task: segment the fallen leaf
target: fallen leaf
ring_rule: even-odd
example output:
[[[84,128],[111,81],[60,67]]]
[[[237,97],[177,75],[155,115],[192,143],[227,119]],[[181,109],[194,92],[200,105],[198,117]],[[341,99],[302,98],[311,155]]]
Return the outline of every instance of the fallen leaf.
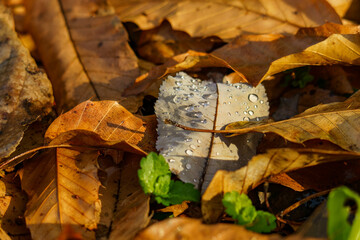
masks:
[[[157,64],[163,63],[168,59],[174,56],[185,52],[191,49],[192,50],[202,52],[207,52],[211,50],[215,44],[216,40],[212,38],[192,38],[186,33],[181,31],[177,31],[173,30],[170,24],[166,20],[158,27],[153,29],[147,30],[142,32],[137,43],[138,52],[141,57]],[[222,42],[218,40],[217,42]]]
[[[189,207],[188,205],[189,201],[184,201],[180,204],[173,205],[157,210],[160,212],[168,212],[173,213],[173,216],[176,217],[177,217],[185,211]]]
[[[2,229],[8,234],[12,236],[13,238],[30,237],[30,233],[25,224],[24,213],[26,208],[27,198],[26,193],[21,190],[20,179],[16,175],[16,173],[8,173],[1,179],[0,184],[1,187],[0,206],[1,230]],[[4,239],[1,236],[0,234],[0,239]]]
[[[217,170],[221,169],[228,170],[233,170],[245,165],[256,153],[256,149],[260,136],[251,134],[233,139],[209,132],[197,132],[183,129],[169,124],[165,124],[165,119],[188,127],[209,130],[221,130],[227,123],[238,120],[257,122],[267,117],[269,108],[265,91],[262,85],[254,88],[246,84],[236,84],[232,85],[195,79],[182,72],[174,77],[169,76],[163,83],[160,89],[159,98],[155,105],[155,109],[158,120],[158,133],[157,148],[167,161],[172,172],[178,175],[178,178],[185,182],[194,184],[200,190],[204,192]]]
[[[254,188],[269,176],[291,171],[297,169],[312,166],[326,162],[346,160],[355,159],[359,159],[360,154],[358,153],[343,151],[336,151],[316,149],[302,149],[279,148],[275,149],[268,149],[266,153],[257,155],[252,158],[247,165],[233,172],[221,171],[217,172],[206,191],[202,197],[202,209],[204,221],[212,222],[216,221],[222,213],[222,209],[221,198],[222,194],[226,192],[237,191],[241,193],[246,193]]]
[[[226,131],[232,131],[234,135],[255,131],[264,133],[273,132],[281,136],[290,141],[298,143],[302,143],[308,140],[315,139],[320,139],[329,141],[349,151],[360,152],[360,130],[358,122],[360,111],[360,92],[357,92],[345,101],[320,105],[308,109],[304,112],[289,119],[271,123],[261,124],[252,127],[239,129],[243,124],[240,122],[231,123],[226,127]]]
[[[358,26],[344,26],[331,23],[327,23],[319,27],[300,29],[295,36],[287,36],[270,34],[266,35],[244,35],[240,36],[224,46],[215,50],[209,54],[192,51],[174,57],[170,60],[161,65],[154,68],[148,73],[140,76],[136,79],[135,84],[126,90],[126,95],[137,94],[141,93],[155,81],[163,77],[167,74],[176,72],[188,69],[210,67],[225,67],[230,69],[237,73],[243,80],[254,86],[256,86],[272,75],[282,72],[289,69],[311,65],[333,65],[337,64],[346,65],[359,65],[360,39]]]
[[[199,0],[193,1],[162,1],[161,4],[157,1],[136,1],[112,0],[109,2],[114,6],[116,13],[122,21],[135,23],[142,29],[150,29],[158,26],[164,19],[168,20],[174,29],[184,31],[188,33],[193,37],[205,37],[214,35],[226,40],[231,39],[243,33],[265,34],[266,33],[295,33],[299,27],[314,27],[329,22],[341,23],[341,20],[331,6],[325,1],[314,0],[280,1],[270,0],[261,2],[252,0],[243,0],[234,2],[229,0],[204,2]]]
[[[91,98],[120,100],[122,91],[131,84],[139,74],[137,59],[129,45],[126,31],[118,18],[114,15],[111,7],[104,2],[93,0],[85,2],[58,0],[32,0],[26,1],[28,26],[37,46],[40,56],[52,82],[58,110],[67,110],[76,105]]]
[[[271,240],[281,239],[281,237],[277,235],[265,235],[252,232],[245,229],[244,227],[233,224],[226,224],[222,223],[211,225],[203,224],[200,219],[182,218],[172,218],[154,224],[138,234],[135,238],[135,240],[149,240],[153,239],[160,240],[193,239],[215,239],[219,240],[226,239],[237,239],[241,240],[252,239],[260,239],[258,240],[273,239]]]
[[[1,117],[0,128],[0,158],[8,157],[11,153],[15,151],[23,136],[24,132],[31,123],[50,112],[53,103],[52,88],[50,83],[45,74],[38,69],[36,63],[31,57],[27,49],[22,45],[13,28],[13,23],[9,20],[11,16],[5,7],[1,4],[0,9],[0,20],[2,28],[0,34],[1,51],[0,52],[1,73],[0,82],[1,87],[0,98],[0,113]]]
[[[149,202],[151,197],[145,195],[139,183],[137,172],[140,166],[140,162],[141,156],[132,154],[126,154],[126,156],[121,164],[121,176],[119,190],[118,200],[112,224],[112,229],[109,239],[120,239],[129,240],[133,239],[135,235],[149,224],[151,216],[149,216],[150,207]]]
[[[328,0],[329,3],[334,9],[340,17],[344,17],[346,13],[349,9],[353,0]]]
[[[32,238],[37,239],[56,239],[62,232],[66,225],[72,225],[73,230],[80,233],[86,239],[95,239],[94,233],[87,230],[92,230],[96,228],[100,215],[101,203],[98,197],[98,193],[100,184],[97,174],[96,160],[98,156],[98,151],[94,149],[58,148],[49,150],[45,152],[37,157],[25,162],[22,175],[21,176],[22,186],[29,196],[29,200],[25,214],[26,223],[31,233]]]
[[[155,131],[156,121],[153,116],[145,117],[133,115],[129,112],[116,101],[100,101],[96,102],[90,101],[85,101],[69,111],[59,116],[49,127],[45,135],[45,139],[49,142],[61,134],[73,130],[86,130],[98,135],[98,137],[104,141],[104,144],[110,144],[123,141],[127,145],[136,147],[140,149],[144,152],[150,152],[155,150],[156,133]]]

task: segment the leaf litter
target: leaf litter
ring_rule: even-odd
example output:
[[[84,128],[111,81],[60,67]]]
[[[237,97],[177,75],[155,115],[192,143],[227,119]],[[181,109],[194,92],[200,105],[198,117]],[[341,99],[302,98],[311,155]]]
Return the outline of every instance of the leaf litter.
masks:
[[[256,136],[247,163],[238,164],[236,172],[231,166],[227,171],[221,170],[216,173],[199,168],[209,176],[207,183],[200,176],[198,185],[203,191],[202,203],[203,218],[207,221],[222,220],[228,222],[233,220],[223,216],[222,194],[234,190],[252,195],[257,194],[255,187],[267,180],[267,177],[297,169],[334,161],[345,164],[359,157],[356,148],[357,130],[350,133],[340,118],[330,119],[336,127],[327,130],[322,134],[296,120],[303,119],[317,111],[332,115],[338,112],[352,124],[356,120],[357,100],[353,97],[343,102],[316,106],[320,101],[311,98],[311,94],[319,94],[321,88],[330,89],[338,95],[334,97],[330,93],[326,103],[343,98],[345,93],[350,95],[357,84],[353,74],[347,66],[341,69],[333,64],[349,65],[356,69],[358,57],[358,26],[339,25],[340,19],[327,1],[279,1],[273,2],[239,1],[237,6],[235,2],[217,1],[200,2],[188,1],[181,2],[165,1],[161,6],[151,2],[132,2],[110,1],[106,2],[89,0],[83,3],[72,3],[65,1],[53,1],[44,3],[40,0],[26,1],[27,21],[39,52],[40,60],[52,80],[58,111],[67,110],[78,104],[73,110],[61,115],[46,132],[46,144],[54,149],[47,150],[20,165],[16,166],[21,176],[31,176],[33,167],[40,174],[49,174],[51,178],[33,177],[45,185],[34,186],[24,178],[21,183],[31,199],[26,210],[26,221],[34,240],[48,234],[61,239],[70,238],[131,239],[150,222],[149,211],[157,208],[142,191],[136,174],[141,156],[155,150],[156,132],[156,117],[135,115],[146,93],[157,98],[160,82],[167,74],[187,70],[195,71],[191,75],[207,80],[211,74],[220,83],[223,75],[229,74],[232,85],[216,83],[216,99],[208,102],[217,107],[214,114],[196,110],[198,103],[180,104],[184,114],[170,114],[169,118],[193,129],[204,129],[203,124],[192,120],[201,120],[199,112],[212,124],[206,132],[189,131],[170,125],[170,133],[176,129],[197,136],[209,135],[213,146],[217,137],[230,145],[222,148],[217,158],[228,153],[226,149],[234,150],[231,142],[238,138],[246,145],[243,138],[254,133],[231,138],[210,131],[218,131],[231,122],[241,122],[239,132],[251,128],[282,125],[283,121],[250,125],[243,117],[231,118],[238,110],[229,110],[228,101],[220,107],[223,96],[230,99],[227,90],[232,93],[239,82],[246,82],[264,88],[258,83],[263,82],[270,97],[270,116],[277,107],[277,98],[282,95],[302,94],[301,90],[291,89],[274,84],[269,88],[267,82],[278,81],[284,70],[305,65],[329,65],[328,68],[311,68],[311,75],[324,69],[325,74],[315,74],[308,91],[310,95],[298,108],[314,107],[289,120],[297,124],[292,128],[282,127],[288,133],[277,131],[282,137],[297,142],[305,142],[303,147],[287,142],[280,148],[273,148],[277,143],[268,142],[263,151],[256,155]],[[279,235],[261,235],[250,232],[240,227],[227,224],[207,225],[184,216],[201,216],[192,212],[200,207],[191,204],[181,206],[178,213],[184,218],[174,218],[154,224],[137,236],[151,239],[185,237],[189,236],[199,238],[237,236],[248,238],[279,239]],[[146,40],[142,30],[159,26],[166,19],[170,24],[171,30],[166,33],[171,35],[177,32],[179,38],[170,38],[160,43],[156,39],[165,35],[150,35],[150,41],[145,52],[149,61],[146,68],[159,60],[150,56],[154,46],[161,54],[178,54],[164,64],[154,68],[146,75],[139,76],[138,61],[144,66],[144,61],[136,57],[134,52],[143,57],[144,51],[134,41],[138,35],[140,40]],[[82,185],[84,174],[88,169],[94,177],[90,196],[79,193],[66,200],[62,184],[54,187],[49,183],[49,178],[59,183],[66,180],[60,167],[64,162],[71,166],[69,173],[75,169],[76,173],[68,177],[76,182],[64,186],[77,189]],[[196,166],[179,160],[189,156],[185,151],[190,149],[193,154],[205,145],[205,140],[181,146],[187,138],[170,141],[177,134],[171,134],[168,141],[162,140],[163,145],[183,148],[178,161],[180,179]],[[203,38],[213,35],[218,36],[229,43],[208,53],[209,49],[196,48],[196,37]],[[72,221],[68,218],[61,219],[57,216],[67,216],[63,206],[70,203],[78,208],[72,213],[81,213],[81,217],[71,216],[87,223],[66,225]],[[43,207],[51,202],[59,210],[57,214],[46,215],[43,220],[52,224],[42,224],[33,212],[46,212]],[[309,139],[320,139],[330,140],[343,148],[334,149],[310,144]],[[41,190],[48,184],[49,188],[59,193],[61,198],[43,200],[33,193],[48,194]],[[284,218],[279,220],[277,232],[289,234],[281,221],[294,228],[294,224]],[[200,92],[181,89],[182,97],[201,97]],[[337,2],[331,2],[341,16],[347,16],[344,12],[354,7],[346,5],[345,9],[338,9]],[[148,114],[153,113],[151,101],[142,107],[141,112]],[[139,26],[130,31],[131,23],[126,23],[126,30],[120,21],[133,21]],[[88,98],[119,100],[121,105],[113,101],[89,101]],[[189,45],[183,47],[176,43],[179,39],[189,41]],[[203,87],[210,82],[195,80],[194,85]],[[8,5],[21,5],[22,1],[7,0]],[[320,127],[330,125],[319,119],[314,123]],[[85,210],[83,200],[93,196]],[[16,29],[25,29],[20,21],[16,21]],[[349,113],[353,118],[344,115],[344,108],[349,108]],[[173,98],[165,99],[165,105],[171,105]],[[272,189],[270,199],[276,199],[276,193]],[[189,49],[205,52],[183,52]],[[247,21],[231,21],[239,17]],[[128,45],[127,30],[132,44]],[[166,94],[160,92],[160,101]],[[214,18],[218,13],[222,21]],[[304,125],[307,131],[298,130]],[[3,229],[8,233],[8,229],[2,224]],[[192,20],[184,21],[190,15]],[[310,132],[314,137],[305,136]],[[38,164],[32,163],[38,158]],[[302,237],[294,233],[293,237]],[[140,10],[146,5],[147,10]],[[133,87],[124,89],[134,83]]]

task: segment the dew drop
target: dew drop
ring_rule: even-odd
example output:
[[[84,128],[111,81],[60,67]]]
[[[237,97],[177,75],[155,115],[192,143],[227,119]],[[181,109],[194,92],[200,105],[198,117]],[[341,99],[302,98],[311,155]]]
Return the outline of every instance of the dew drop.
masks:
[[[244,121],[248,121],[251,120],[247,117],[244,117],[243,120]]]
[[[226,105],[226,102],[223,102],[224,105]]]
[[[247,111],[242,112],[246,115],[247,113]]]
[[[200,105],[204,107],[208,106],[210,104],[209,101],[202,101],[204,102],[199,102]]]
[[[258,106],[256,105],[254,105],[254,108],[258,108]]]
[[[192,180],[196,183],[198,181],[195,179]]]
[[[187,138],[186,137],[185,142],[191,142],[192,140],[192,138]]]
[[[186,169],[191,169],[191,164],[188,163],[185,165]]]
[[[191,143],[190,148],[195,149],[196,149],[196,146],[192,144]]]
[[[207,99],[211,97],[211,94],[206,94],[202,95],[203,100],[204,99]]]
[[[247,110],[251,107],[247,106],[246,109]]]
[[[248,139],[245,141],[248,143],[251,141]]]
[[[221,154],[218,152],[216,152],[216,155],[219,156]]]
[[[170,159],[169,161],[170,163],[174,163],[175,161],[175,159]]]
[[[248,115],[252,115],[251,116],[255,113],[251,110],[247,112],[250,114]]]
[[[237,115],[240,113],[237,111],[234,113]]]
[[[231,103],[229,100],[228,104],[230,105]]]
[[[227,116],[231,116],[231,113],[230,112],[226,113],[229,115]]]
[[[178,86],[182,86],[182,82],[180,81],[175,81],[175,84]]]
[[[257,116],[256,121],[260,121],[260,118],[258,117]]]
[[[241,89],[243,87],[241,85],[237,85],[235,86],[237,89]]]
[[[260,104],[263,104],[265,102],[262,100],[260,100]]]
[[[194,93],[190,93],[188,94],[184,94],[184,96],[190,98],[194,97]]]
[[[230,95],[229,98],[230,99],[232,99],[234,97]]]
[[[187,101],[188,99],[188,97],[183,97],[182,100]]]
[[[194,105],[190,105],[186,107],[185,108],[184,110],[188,112],[190,112],[194,111]]]
[[[201,141],[199,138],[197,141],[200,145]]]
[[[174,87],[172,88],[176,91],[179,91],[180,89],[180,87]]]
[[[192,155],[193,153],[193,151],[189,149],[185,150],[185,153],[188,155]]]
[[[180,103],[181,99],[180,97],[176,96],[173,98],[173,102],[176,103]]]
[[[190,112],[186,113],[187,116],[195,118],[199,118],[203,116],[202,112],[196,111],[198,112]]]
[[[204,124],[208,122],[207,121],[206,119],[202,119],[204,120],[199,121]]]

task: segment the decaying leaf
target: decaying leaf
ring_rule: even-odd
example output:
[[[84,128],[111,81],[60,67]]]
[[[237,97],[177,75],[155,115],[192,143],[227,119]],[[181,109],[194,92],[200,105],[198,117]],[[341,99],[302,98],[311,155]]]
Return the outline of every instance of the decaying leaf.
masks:
[[[175,29],[184,31],[195,37],[219,36],[223,39],[230,39],[235,37],[242,33],[253,33],[257,34],[274,33],[295,33],[299,27],[314,27],[329,22],[341,23],[339,17],[328,3],[322,0],[305,0],[282,1],[269,0],[265,1],[247,0],[236,1],[226,0],[203,1],[199,0],[193,1],[178,1],[170,0],[161,2],[144,0],[111,0],[117,14],[122,21],[134,22],[142,29],[148,29],[156,27],[166,18]]]
[[[14,238],[22,238],[20,237],[28,238],[30,237],[30,233],[25,224],[24,213],[26,208],[27,198],[26,193],[21,190],[20,180],[15,173],[8,173],[1,179],[0,184],[0,211],[1,225],[1,229]],[[2,235],[0,233],[0,239],[3,239]]]
[[[20,142],[27,127],[31,123],[50,112],[53,103],[52,88],[50,83],[45,74],[38,69],[36,63],[31,57],[27,49],[22,45],[13,28],[13,22],[10,21],[11,16],[3,5],[0,5],[0,21],[1,25],[0,38],[1,47],[0,54],[0,69],[1,73],[0,78],[0,113],[1,117],[0,126],[0,158],[8,157],[14,151]]]
[[[127,34],[119,19],[114,15],[111,7],[107,5],[105,1],[98,1],[94,0],[84,1],[31,0],[26,2],[29,28],[38,47],[38,51],[53,84],[58,110],[67,110],[83,101],[93,98],[104,99],[121,99],[121,94],[124,89],[131,84],[139,74],[136,57],[128,44]]]
[[[94,233],[88,230],[95,229],[99,220],[100,215],[101,203],[98,197],[100,182],[97,175],[97,171],[96,160],[98,156],[98,151],[94,149],[64,148],[50,149],[37,157],[26,162],[21,176],[22,186],[29,196],[29,200],[25,214],[26,223],[31,232],[32,239],[56,239],[62,231],[65,225],[71,225],[77,232],[81,232],[85,239],[95,239]]]
[[[167,74],[176,72],[192,68],[215,67],[225,67],[230,69],[237,73],[243,81],[255,86],[262,82],[268,77],[286,70],[311,65],[332,65],[336,64],[347,65],[359,65],[360,41],[359,30],[359,26],[346,26],[330,23],[328,23],[316,28],[308,28],[300,29],[297,35],[293,36],[273,35],[275,34],[263,35],[244,35],[240,36],[224,46],[208,54],[192,51],[174,57],[162,65],[155,67],[148,73],[138,77],[134,85],[127,90],[125,94],[136,94],[140,93],[154,82]]]
[[[243,123],[235,123],[229,124],[225,129],[233,132],[236,135],[253,131],[265,133],[268,132],[273,132],[280,135],[286,139],[293,142],[300,143],[313,139],[318,139],[327,140],[349,151],[360,152],[360,128],[359,124],[360,106],[360,92],[357,92],[350,97],[346,101],[342,102],[319,105],[309,109],[304,112],[289,119],[277,122],[269,123],[248,128],[238,129]]]
[[[86,130],[98,135],[98,137],[108,144],[122,141],[128,145],[135,146],[146,152],[154,151],[156,133],[155,131],[156,121],[154,117],[145,117],[133,115],[129,112],[116,101],[101,101],[97,102],[87,101],[80,104],[68,112],[64,113],[55,120],[48,129],[45,136],[48,142],[54,139],[61,134],[71,130]]]
[[[118,201],[114,215],[111,232],[109,239],[117,240],[118,239],[131,240],[138,232],[149,224],[151,216],[149,216],[149,212],[150,208],[149,203],[150,197],[144,194],[138,180],[137,171],[139,169],[140,155],[126,154],[126,156],[121,164],[121,175],[119,191]]]
[[[248,165],[234,172],[218,171],[204,194],[202,198],[202,210],[205,221],[216,221],[222,212],[221,195],[226,192],[237,191],[241,193],[246,193],[255,187],[269,176],[290,171],[297,169],[332,161],[337,161],[349,159],[359,159],[360,154],[358,153],[343,151],[337,151],[314,149],[300,149],[279,148],[275,149],[269,149],[266,153],[257,155],[250,160]]]
[[[232,85],[194,79],[182,72],[174,77],[169,76],[160,89],[159,99],[156,103],[155,109],[158,120],[158,135],[157,148],[169,163],[170,170],[177,175],[182,181],[191,183],[204,192],[216,172],[220,169],[233,170],[245,165],[250,158],[256,153],[256,148],[260,135],[247,135],[232,139],[217,134],[189,131],[163,122],[168,119],[182,125],[195,128],[215,130],[221,129],[228,123],[238,119],[245,121],[260,121],[268,116],[268,105],[265,90],[260,84],[256,89],[246,84],[236,84]]]
[[[249,240],[251,239],[268,240],[272,240],[281,239],[281,237],[276,235],[264,235],[252,232],[245,229],[244,227],[232,224],[224,224],[224,223],[212,225],[203,224],[200,219],[182,218],[172,218],[152,225],[143,231],[138,234],[135,239],[138,240],[165,240],[188,239],[196,239],[200,240],[205,239],[218,239],[216,240],[229,239]]]

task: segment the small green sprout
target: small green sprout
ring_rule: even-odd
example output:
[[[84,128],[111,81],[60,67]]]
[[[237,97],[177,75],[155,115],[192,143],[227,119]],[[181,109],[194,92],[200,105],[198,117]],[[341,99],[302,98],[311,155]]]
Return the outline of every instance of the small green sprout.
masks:
[[[140,183],[143,189],[146,194],[152,194],[154,198],[157,202],[166,206],[177,204],[180,204],[184,201],[200,202],[200,193],[193,185],[189,183],[185,183],[178,181],[171,180],[171,172],[169,168],[168,164],[162,155],[158,155],[154,152],[150,152],[147,157],[142,158],[140,163],[141,169],[138,170],[138,175]]]
[[[253,205],[251,201],[246,194],[240,194],[235,191],[225,193],[222,202],[226,209],[225,212],[230,215],[234,219],[235,219],[237,224],[243,225],[248,229],[252,231],[262,233],[266,233],[270,232],[276,228],[276,217],[272,214],[268,212],[261,211],[257,211]]]
[[[346,187],[342,185],[342,187],[337,188],[330,192],[327,205],[329,218],[327,226],[327,231],[329,239],[334,240],[339,240],[343,239],[352,240],[356,240],[360,239],[360,195]],[[352,213],[351,209],[357,210]]]

